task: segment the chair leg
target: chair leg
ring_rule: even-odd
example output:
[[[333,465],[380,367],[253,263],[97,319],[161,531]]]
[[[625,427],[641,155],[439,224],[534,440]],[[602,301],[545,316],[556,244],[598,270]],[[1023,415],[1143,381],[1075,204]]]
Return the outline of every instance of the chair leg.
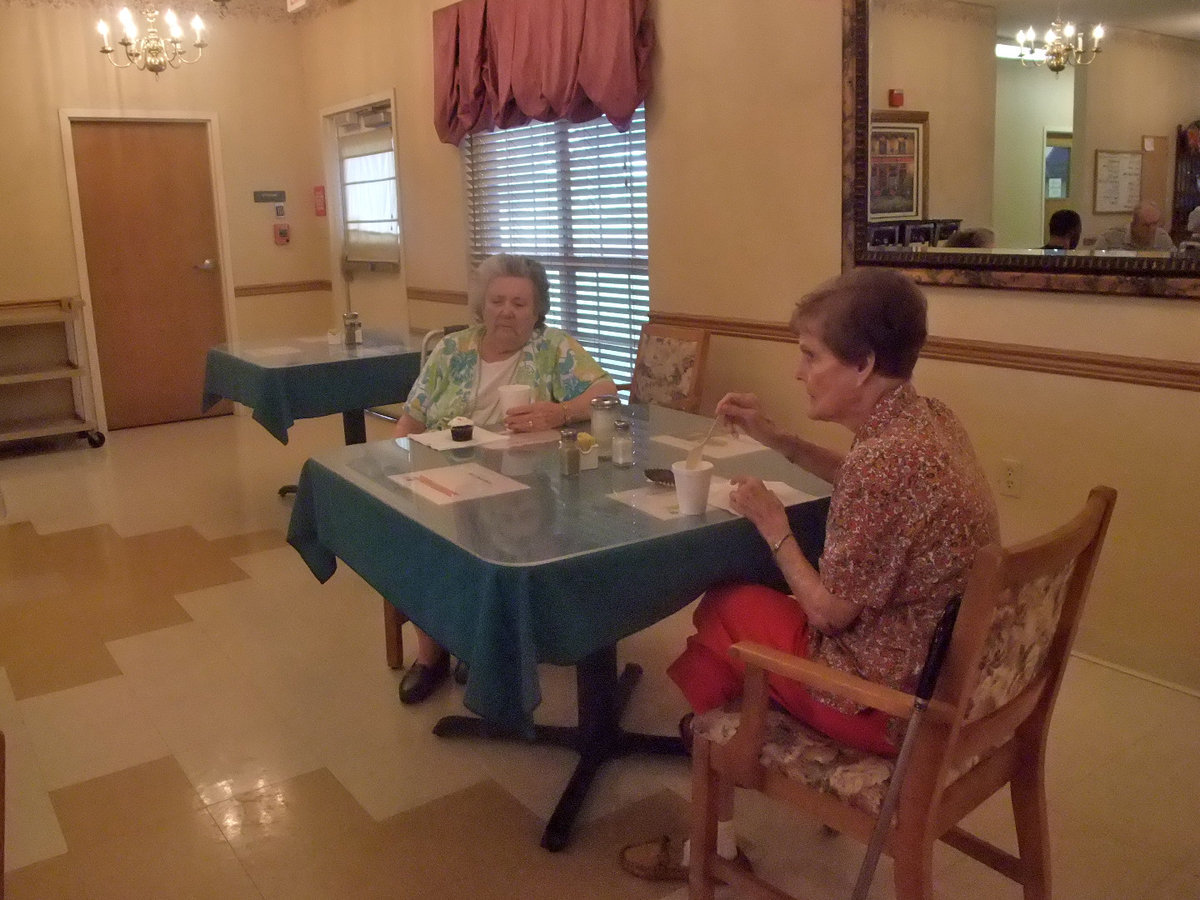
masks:
[[[402,669],[404,664],[402,626],[407,620],[406,616],[398,610],[395,606],[385,599],[383,599],[385,631],[385,647],[387,663],[391,669]]]
[[[1049,900],[1051,893],[1049,834],[1044,775],[1044,760],[1038,754],[1026,764],[1018,765],[1010,786],[1023,880],[1024,900]]]
[[[918,829],[904,827],[904,823],[899,823],[892,837],[892,852],[894,867],[895,900],[933,900],[932,854],[934,841]]]
[[[713,900],[715,883],[707,871],[707,860],[716,853],[716,833],[721,787],[718,774],[710,768],[711,752],[711,743],[705,738],[698,736],[694,742],[692,753],[692,794],[690,831],[689,900]]]

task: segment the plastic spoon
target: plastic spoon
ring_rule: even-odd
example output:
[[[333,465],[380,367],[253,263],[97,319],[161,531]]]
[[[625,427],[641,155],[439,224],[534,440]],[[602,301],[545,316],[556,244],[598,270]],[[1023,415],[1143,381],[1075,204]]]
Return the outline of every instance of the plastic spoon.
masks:
[[[714,418],[713,422],[704,438],[699,442],[689,451],[685,464],[687,468],[694,469],[699,467],[702,461],[702,451],[704,446],[712,436],[719,422],[719,418]]]

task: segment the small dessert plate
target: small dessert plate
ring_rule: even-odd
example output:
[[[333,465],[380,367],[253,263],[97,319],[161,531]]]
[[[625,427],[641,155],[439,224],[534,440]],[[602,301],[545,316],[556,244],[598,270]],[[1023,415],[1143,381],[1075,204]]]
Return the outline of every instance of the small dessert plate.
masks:
[[[651,482],[657,485],[667,487],[673,487],[675,483],[674,475],[670,469],[662,468],[646,468],[644,471],[645,477]]]

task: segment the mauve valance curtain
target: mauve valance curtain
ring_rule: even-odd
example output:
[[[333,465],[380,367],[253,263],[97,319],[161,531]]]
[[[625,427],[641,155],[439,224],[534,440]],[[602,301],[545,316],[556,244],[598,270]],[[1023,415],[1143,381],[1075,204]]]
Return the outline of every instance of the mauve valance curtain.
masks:
[[[647,12],[648,0],[466,0],[433,12],[435,116],[437,132],[441,141],[457,145],[466,135],[525,124],[531,120],[584,122],[605,115],[619,130],[627,129],[635,109],[643,102],[650,89],[650,57],[654,42],[653,22]]]

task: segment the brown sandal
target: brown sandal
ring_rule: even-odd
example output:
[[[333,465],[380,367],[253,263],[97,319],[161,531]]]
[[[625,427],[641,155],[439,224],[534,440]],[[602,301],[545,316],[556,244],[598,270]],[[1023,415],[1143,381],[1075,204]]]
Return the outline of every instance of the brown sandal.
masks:
[[[620,852],[619,858],[621,867],[627,872],[641,879],[651,881],[687,881],[687,869],[682,863],[682,845],[673,842],[668,835],[664,835],[659,839],[627,845]]]
[[[676,843],[666,834],[659,839],[627,845],[620,851],[619,860],[622,867],[625,871],[641,879],[651,881],[686,881],[688,877],[688,868],[682,864],[682,843]],[[753,872],[752,865],[739,846],[734,864],[747,872]]]

